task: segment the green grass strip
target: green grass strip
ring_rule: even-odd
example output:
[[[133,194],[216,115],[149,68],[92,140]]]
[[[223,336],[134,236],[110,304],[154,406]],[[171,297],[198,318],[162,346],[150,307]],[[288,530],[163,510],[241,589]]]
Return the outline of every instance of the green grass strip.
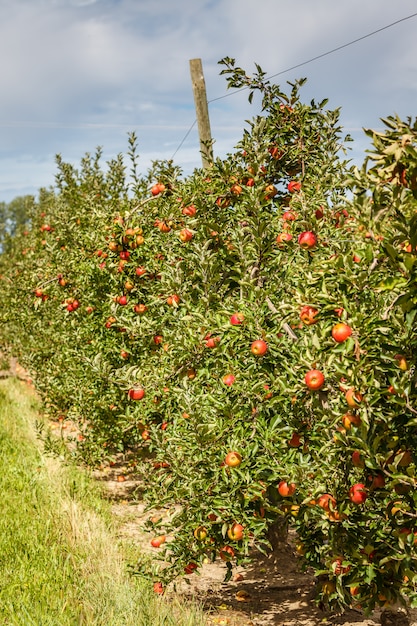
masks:
[[[35,422],[39,417],[37,399],[17,381],[8,380],[0,383],[0,491],[1,495],[0,528],[0,624],[16,626],[105,626],[198,626],[204,623],[201,613],[196,609],[171,603],[155,595],[148,584],[127,574],[121,550],[111,530],[109,508],[91,479],[79,469],[64,464],[43,454],[35,434]]]

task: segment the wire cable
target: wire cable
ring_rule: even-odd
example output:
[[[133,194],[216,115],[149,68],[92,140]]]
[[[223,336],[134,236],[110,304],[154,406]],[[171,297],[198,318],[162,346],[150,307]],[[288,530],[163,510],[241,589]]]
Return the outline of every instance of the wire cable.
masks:
[[[339,46],[321,54],[315,56],[305,61],[266,77],[267,80],[276,77],[327,56],[361,41],[405,21],[417,16],[417,12],[395,21],[374,31]],[[245,86],[233,92],[212,99],[208,101],[208,104],[234,95],[242,91],[249,89],[249,87]]]
[[[417,16],[417,12],[399,19],[371,32],[332,49],[328,51],[315,56],[303,62],[297,64],[266,77],[267,80],[271,79],[318,60],[373,36],[398,24],[411,19]],[[250,88],[249,86],[246,86],[224,95],[208,100],[208,104],[230,97]],[[196,118],[193,123],[181,141],[170,160],[172,160],[180,149],[196,124],[197,120]]]

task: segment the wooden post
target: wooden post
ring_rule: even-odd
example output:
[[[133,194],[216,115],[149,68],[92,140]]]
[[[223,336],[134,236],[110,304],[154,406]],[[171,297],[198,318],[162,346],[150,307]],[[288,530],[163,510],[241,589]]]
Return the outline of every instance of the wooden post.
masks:
[[[193,90],[197,119],[200,142],[200,149],[202,157],[202,163],[204,170],[212,164],[213,158],[212,139],[211,134],[207,100],[205,82],[203,72],[201,59],[192,59],[190,62],[190,68]]]

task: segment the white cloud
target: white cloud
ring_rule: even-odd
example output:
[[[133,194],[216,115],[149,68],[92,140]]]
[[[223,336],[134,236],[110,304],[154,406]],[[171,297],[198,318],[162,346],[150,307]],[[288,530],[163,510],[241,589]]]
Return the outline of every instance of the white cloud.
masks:
[[[225,56],[235,57],[238,65],[252,72],[257,61],[270,76],[366,34],[415,11],[415,0],[397,0],[395,5],[374,0],[337,3],[331,0],[294,0],[290,3],[277,0],[264,0],[254,6],[253,0],[140,0],[0,0],[2,19],[0,26],[0,55],[5,60],[0,69],[2,96],[0,103],[0,201],[7,188],[10,195],[24,168],[20,157],[24,153],[43,166],[32,168],[40,178],[35,188],[43,185],[44,167],[50,167],[52,181],[55,170],[53,155],[60,151],[65,159],[78,161],[86,150],[93,151],[96,145],[103,145],[107,153],[125,151],[127,130],[138,129],[141,165],[158,158],[170,158],[195,118],[188,60],[202,57],[209,101],[227,93],[226,82],[219,74],[218,60]],[[413,115],[417,91],[415,19],[397,25],[349,47],[276,78],[281,85],[299,76],[308,76],[305,98],[330,96],[330,107],[342,107],[343,122],[354,128],[376,124],[379,118],[397,110],[402,115]],[[247,104],[247,93],[242,93],[210,104],[210,115],[217,154],[230,151],[240,136],[244,121],[256,112]],[[199,166],[200,156],[196,133],[192,133],[175,157],[189,166],[194,143],[194,163]]]

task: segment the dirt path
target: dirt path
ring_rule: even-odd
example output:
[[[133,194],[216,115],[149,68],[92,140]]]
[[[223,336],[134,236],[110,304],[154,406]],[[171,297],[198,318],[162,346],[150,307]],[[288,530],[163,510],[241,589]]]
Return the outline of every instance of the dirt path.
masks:
[[[366,619],[360,610],[350,609],[343,615],[330,615],[319,610],[314,603],[314,577],[310,574],[300,572],[297,556],[289,537],[289,544],[284,544],[273,556],[267,557],[257,553],[251,565],[245,568],[239,567],[234,570],[234,579],[227,583],[223,582],[226,570],[222,562],[208,563],[202,566],[199,576],[194,574],[188,577],[189,584],[182,582],[178,584],[176,590],[168,589],[166,594],[172,596],[197,599],[203,604],[207,612],[207,626],[322,626],[328,624],[350,626],[372,626],[380,624],[381,611],[375,611],[372,617]],[[123,482],[118,482],[118,476],[123,470],[119,467],[110,467],[96,473],[96,477],[103,482],[112,501],[112,509],[120,524],[120,533],[122,537],[133,542],[140,552],[151,553],[152,549],[149,544],[149,534],[142,530],[142,523],[151,516],[149,512],[145,513],[143,503],[132,500],[131,496],[137,485],[135,478],[127,475]],[[417,626],[417,610],[412,610],[411,615],[411,626]]]

